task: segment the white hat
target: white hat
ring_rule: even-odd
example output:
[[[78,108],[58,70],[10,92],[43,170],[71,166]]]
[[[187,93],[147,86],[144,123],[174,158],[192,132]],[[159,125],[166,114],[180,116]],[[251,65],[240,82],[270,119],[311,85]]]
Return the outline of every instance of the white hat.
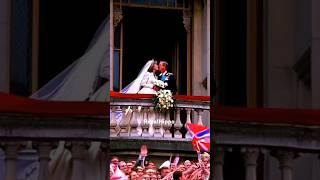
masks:
[[[153,173],[156,172],[152,169],[149,169],[145,172],[149,173]]]
[[[166,161],[158,168],[161,169],[165,167],[169,168],[170,166],[170,161],[166,160],[168,161]]]

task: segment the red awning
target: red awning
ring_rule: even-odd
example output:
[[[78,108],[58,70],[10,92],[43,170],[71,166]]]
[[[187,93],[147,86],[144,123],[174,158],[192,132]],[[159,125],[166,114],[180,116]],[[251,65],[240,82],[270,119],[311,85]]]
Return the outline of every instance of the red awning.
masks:
[[[284,124],[299,125],[316,126],[320,126],[320,110],[302,109],[294,109],[272,108],[250,108],[228,107],[218,107],[214,108],[211,108],[211,119],[218,120],[241,123],[253,123]]]
[[[100,102],[74,102],[52,101],[36,100],[24,97],[17,96],[5,93],[0,92],[0,113],[23,113],[39,115],[58,116],[106,116],[109,108],[108,103]]]
[[[110,93],[110,97],[113,98],[130,99],[152,99],[154,95],[150,94],[125,94],[117,92],[111,91]],[[174,96],[176,100],[194,101],[210,101],[210,96],[192,96],[180,95],[176,95]]]

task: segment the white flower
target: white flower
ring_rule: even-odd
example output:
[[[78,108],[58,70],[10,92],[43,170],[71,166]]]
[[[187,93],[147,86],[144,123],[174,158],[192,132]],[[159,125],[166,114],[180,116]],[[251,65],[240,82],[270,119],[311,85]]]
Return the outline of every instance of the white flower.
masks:
[[[164,110],[169,110],[173,105],[174,101],[172,97],[172,92],[169,90],[160,89],[156,94],[156,102],[155,106],[157,109]],[[159,87],[163,87],[168,83],[163,83],[162,81],[158,81],[154,83],[157,84],[159,84]]]

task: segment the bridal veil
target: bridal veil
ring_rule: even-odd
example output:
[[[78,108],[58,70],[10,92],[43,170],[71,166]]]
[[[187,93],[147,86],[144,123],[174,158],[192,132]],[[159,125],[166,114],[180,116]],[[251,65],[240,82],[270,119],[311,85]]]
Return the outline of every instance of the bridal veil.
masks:
[[[31,96],[31,98],[38,99],[52,100],[71,101],[83,101],[87,100],[100,101],[105,101],[109,93],[108,87],[110,86],[108,82],[102,86],[98,83],[103,79],[109,81],[110,47],[110,43],[109,39],[110,33],[110,29],[109,18],[106,18],[97,31],[94,36],[88,48],[82,57],[81,57],[69,66]]]
[[[137,78],[124,88],[121,91],[121,93],[134,94],[138,93],[141,88],[141,83],[144,76],[148,70],[150,66],[154,63],[154,60],[149,60],[144,66],[139,73],[137,77]]]
[[[109,30],[110,28],[109,19],[107,17],[96,32],[88,48],[82,57],[81,57],[69,66],[31,96],[31,98],[45,100],[74,101],[106,101],[109,96],[109,67],[110,53]],[[51,159],[49,165],[49,180],[68,180],[72,178],[72,154],[65,147],[65,142],[60,140],[58,147],[50,153],[50,157]],[[100,142],[92,142],[85,156],[84,163],[85,172],[78,172],[83,174],[85,180],[98,179],[105,179],[106,173],[107,161],[100,151]],[[107,81],[101,84],[101,80]]]

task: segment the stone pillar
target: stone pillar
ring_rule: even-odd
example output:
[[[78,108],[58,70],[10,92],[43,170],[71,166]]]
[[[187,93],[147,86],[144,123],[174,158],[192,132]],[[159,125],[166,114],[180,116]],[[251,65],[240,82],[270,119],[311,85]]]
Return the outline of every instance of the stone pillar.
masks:
[[[154,130],[155,128],[154,137],[157,138],[161,138],[162,136],[161,130],[163,122],[162,124],[161,119],[161,113],[155,110],[156,122],[154,124]]]
[[[189,81],[187,81],[187,95],[191,95],[192,93],[191,81],[190,81],[192,78],[192,73],[191,69],[192,63],[191,64],[192,54],[192,46],[191,41],[192,43],[191,25],[191,12],[189,11],[184,11],[183,14],[183,22],[187,35],[186,40],[187,38],[187,73]]]
[[[243,154],[243,157],[245,161],[246,175],[246,180],[256,180],[257,178],[256,170],[257,166],[257,161],[259,154],[259,149],[255,148],[243,148],[242,150]]]
[[[39,171],[39,179],[48,179],[49,173],[49,169],[48,165],[50,160],[50,153],[52,149],[53,146],[52,143],[46,142],[41,142],[35,146],[38,150],[39,156],[39,166],[40,164]]]
[[[130,115],[131,117],[129,110],[130,112],[130,107],[124,106],[120,107],[122,108],[122,117],[121,121],[119,125],[121,130],[120,131],[120,136],[127,137],[129,136],[129,125],[130,127],[129,120]]]
[[[130,122],[130,136],[135,137],[139,136],[138,130],[137,129],[139,125],[137,118],[139,111],[138,113],[138,108],[136,107],[132,107],[132,118]]]
[[[182,138],[182,134],[181,134],[180,130],[183,126],[181,122],[180,115],[180,110],[182,109],[178,108],[175,108],[175,119],[174,130],[175,128],[174,133],[174,138]]]
[[[163,125],[164,133],[163,137],[164,135],[164,138],[172,138],[173,135],[171,134],[170,129],[172,126],[172,124],[168,123],[170,120],[170,112],[166,112],[164,116],[165,116],[164,121],[165,123]]]
[[[274,152],[273,156],[274,156],[278,159],[279,163],[279,167],[281,172],[281,180],[291,180],[293,179],[292,176],[293,160],[295,159],[295,155],[293,151],[288,151],[280,150],[275,152]]]
[[[156,118],[155,110],[154,107],[149,107],[148,119],[149,123],[149,127],[148,131],[151,138],[152,137],[154,136],[155,128],[154,130],[154,125]]]
[[[190,108],[186,108],[186,114],[187,114],[185,126],[186,130],[187,128],[187,124],[193,123],[191,121],[191,109]],[[192,137],[192,135],[190,131],[187,131],[186,135],[186,139],[187,138],[191,139]]]
[[[84,165],[84,161],[83,163],[87,151],[88,145],[86,142],[77,141],[73,141],[71,145],[72,161],[73,168],[72,169],[72,176],[71,180],[84,180],[84,170],[85,172]]]
[[[142,110],[143,115],[142,128],[142,137],[150,137],[149,130],[150,122],[149,124],[148,113],[148,107],[143,107]]]
[[[114,75],[114,62],[113,64],[114,56],[114,28],[113,23],[114,25],[113,18],[114,18],[113,15],[113,0],[111,0],[110,3],[110,13],[109,15],[110,19],[109,17],[110,25],[110,38],[109,42],[110,48],[110,91],[113,91],[114,78],[113,73]]]
[[[203,110],[202,109],[198,109],[196,110],[197,114],[198,120],[197,124],[199,125],[203,125],[202,116]]]
[[[117,129],[116,114],[116,106],[115,108],[114,106],[110,108],[111,112],[110,123],[110,137],[116,137],[117,135]]]
[[[192,51],[192,95],[205,95],[207,94],[202,94],[202,90],[201,85],[203,80],[202,77],[202,62],[203,56],[202,58],[203,46],[203,24],[202,20],[203,18],[203,14],[202,1],[200,0],[194,0],[193,14],[193,18],[192,31],[193,29],[192,36],[193,39],[192,46],[193,44]]]
[[[142,136],[142,130],[143,132],[142,126],[144,122],[143,121],[143,114],[142,107],[140,106],[138,106],[137,109],[136,117],[138,125],[137,128],[137,132],[138,132],[137,136]]]
[[[20,145],[18,142],[7,142],[9,143],[5,143],[4,147],[5,151],[5,180],[16,180],[17,176],[17,165],[16,160],[17,162],[17,156],[19,151]]]
[[[210,1],[211,0],[207,0],[206,7],[206,22],[207,20],[206,27],[206,40],[207,38],[206,45],[206,53],[207,59],[206,57],[207,73],[207,96],[210,96],[211,76],[211,72],[210,68],[211,62],[211,35],[210,37],[211,33],[210,27],[211,21],[211,11],[210,6],[211,8]],[[215,53],[214,51],[213,53]],[[210,124],[209,122],[208,124]]]
[[[114,77],[114,35],[115,29],[119,24],[121,21],[123,17],[122,8],[122,6],[118,4],[114,4],[114,2],[112,1],[110,1],[110,91],[113,91]]]
[[[319,22],[320,14],[319,8],[320,6],[320,1],[318,0],[312,0],[312,39],[311,44],[312,42],[311,49],[311,69],[312,99],[312,106],[315,110],[316,109],[320,108],[320,83],[319,85],[320,77],[320,70],[319,72],[320,66],[320,20]]]
[[[214,156],[214,172],[213,170],[214,178],[212,179],[217,180],[221,180],[225,179],[223,177],[223,172],[224,156],[224,149],[221,147],[217,147],[216,150],[216,154]]]

